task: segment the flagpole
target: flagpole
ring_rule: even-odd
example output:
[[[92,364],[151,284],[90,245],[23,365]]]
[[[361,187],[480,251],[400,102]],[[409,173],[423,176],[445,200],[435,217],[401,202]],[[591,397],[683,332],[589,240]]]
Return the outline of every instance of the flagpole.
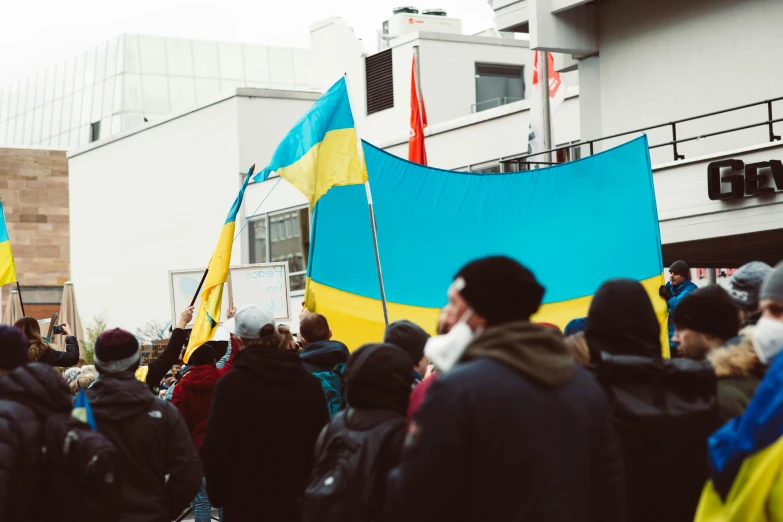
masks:
[[[419,117],[422,118],[422,91],[420,77],[420,47],[417,45],[413,47],[415,63],[415,67],[414,71],[417,94],[417,102],[419,110]]]
[[[382,273],[377,234],[377,229],[371,191],[369,180],[365,185],[373,242],[380,293],[385,325],[388,326],[389,323],[388,310]],[[355,132],[357,137],[357,148],[362,168],[366,168],[365,160],[363,152],[362,140],[360,136],[359,127],[354,119]],[[349,102],[352,108],[351,97],[350,82],[347,73],[344,73]],[[353,110],[351,114],[356,114]]]
[[[22,297],[21,289],[18,281],[16,281],[16,284],[18,292],[20,302],[20,306],[22,314],[22,316],[26,316],[25,312],[24,311],[24,305]]]
[[[539,51],[539,77],[541,89],[543,120],[543,150],[549,151],[552,147],[550,101],[549,88],[549,53],[546,51]],[[551,153],[547,152],[543,161],[547,162],[551,162]]]

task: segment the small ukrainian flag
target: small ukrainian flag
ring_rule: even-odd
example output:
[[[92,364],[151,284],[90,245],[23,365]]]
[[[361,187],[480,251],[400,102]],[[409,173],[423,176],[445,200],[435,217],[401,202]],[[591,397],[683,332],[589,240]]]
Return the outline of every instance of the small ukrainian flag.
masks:
[[[328,90],[296,124],[283,139],[275,151],[268,167],[253,178],[255,182],[265,181],[273,171],[284,178],[307,197],[312,210],[318,200],[332,187],[365,183],[368,178],[366,169],[359,153],[357,136],[349,99],[346,81],[344,76]]]
[[[84,389],[80,389],[75,401],[71,416],[89,425],[95,431],[97,428],[89,402]]]
[[[254,165],[248,172],[244,182],[229,212],[219,237],[218,243],[211,259],[201,295],[202,299],[183,360],[187,363],[191,354],[200,346],[212,339],[220,321],[223,285],[227,281],[234,235],[236,218],[242,203],[245,191],[252,175],[254,169]]]
[[[2,201],[0,201],[0,216],[3,220],[0,224],[0,286],[17,281],[17,277],[15,264],[10,243]]]

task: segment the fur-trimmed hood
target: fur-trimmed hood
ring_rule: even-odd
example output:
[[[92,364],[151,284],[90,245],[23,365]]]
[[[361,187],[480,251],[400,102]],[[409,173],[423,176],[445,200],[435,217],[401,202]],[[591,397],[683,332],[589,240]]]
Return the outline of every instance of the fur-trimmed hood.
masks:
[[[752,342],[753,325],[742,330],[738,336],[726,342],[723,346],[710,352],[707,358],[713,367],[718,379],[751,377],[762,378],[767,368],[758,358]]]

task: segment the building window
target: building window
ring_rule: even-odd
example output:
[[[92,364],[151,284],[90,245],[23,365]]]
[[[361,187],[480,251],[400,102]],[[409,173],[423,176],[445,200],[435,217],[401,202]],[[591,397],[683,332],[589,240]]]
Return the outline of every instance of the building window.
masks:
[[[308,207],[294,209],[255,217],[249,227],[249,263],[274,262],[287,262],[289,271],[291,291],[304,290],[307,264],[310,243],[309,212]],[[267,241],[267,230],[269,230],[269,241]]]
[[[389,49],[365,58],[366,87],[367,94],[367,114],[369,115],[387,109],[394,107],[394,92],[392,58],[392,50]]]
[[[480,64],[476,64],[476,102],[473,108],[473,112],[478,112],[524,99],[524,79],[522,66]]]
[[[101,126],[101,122],[100,121],[91,123],[90,130],[90,143],[97,141],[100,139]]]
[[[565,163],[577,160],[581,158],[581,146],[578,141],[574,141],[574,142],[557,145],[560,147],[571,144],[575,144],[574,146],[567,148],[560,149],[556,151],[556,163]]]

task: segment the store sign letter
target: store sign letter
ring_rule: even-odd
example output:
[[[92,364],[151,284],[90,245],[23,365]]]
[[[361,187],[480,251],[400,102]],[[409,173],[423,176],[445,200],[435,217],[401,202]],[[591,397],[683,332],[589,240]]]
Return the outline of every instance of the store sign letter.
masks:
[[[745,165],[742,160],[734,159],[729,159],[710,163],[708,167],[708,192],[710,200],[728,200],[741,198],[746,195],[753,196],[767,195],[775,192],[775,188],[767,185],[771,175],[777,190],[783,190],[783,162],[775,160],[754,163]],[[724,191],[722,183],[730,183],[730,188]]]

